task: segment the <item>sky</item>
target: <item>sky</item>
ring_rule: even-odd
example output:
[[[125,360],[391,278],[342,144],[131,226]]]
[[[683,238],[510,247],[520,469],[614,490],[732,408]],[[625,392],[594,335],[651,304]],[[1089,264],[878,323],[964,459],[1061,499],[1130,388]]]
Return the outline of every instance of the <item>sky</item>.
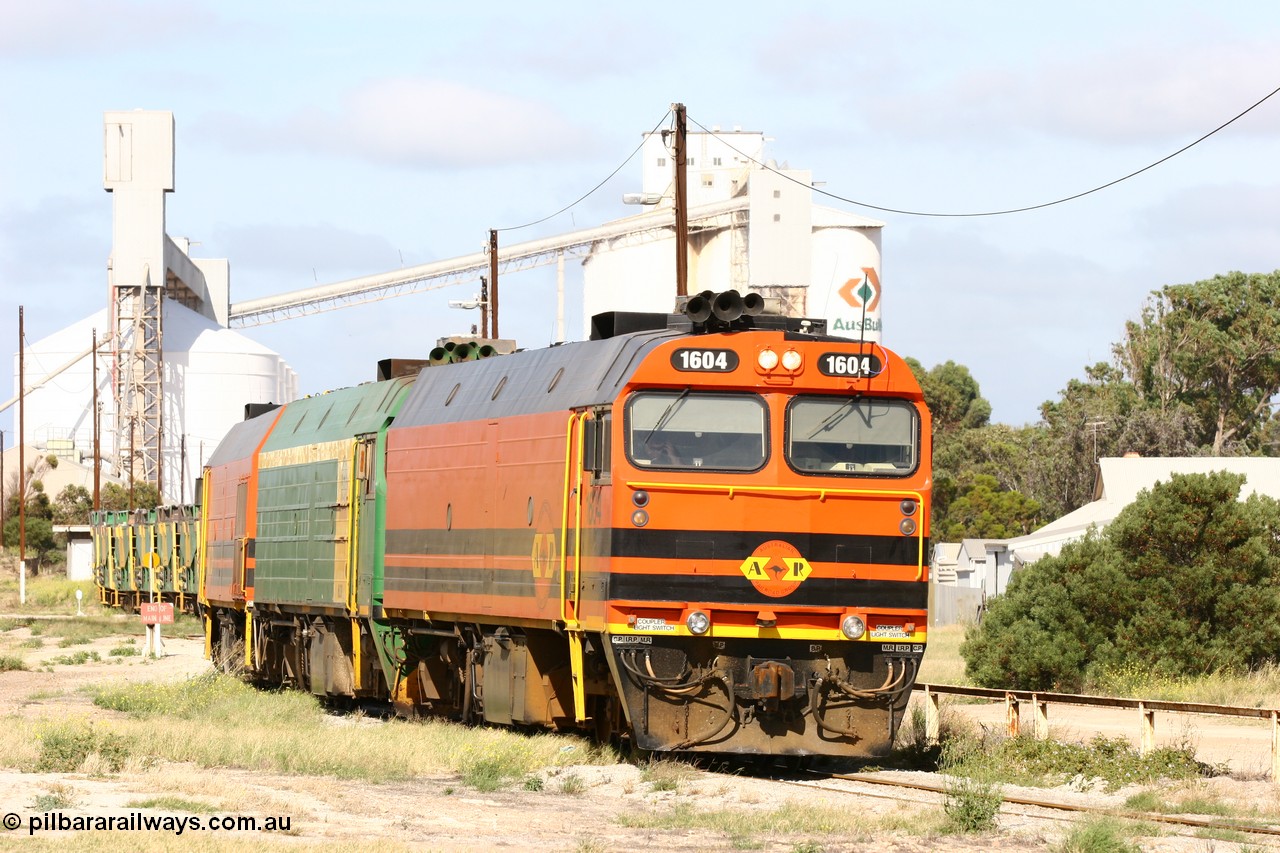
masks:
[[[995,2],[649,4],[365,2],[361,3],[161,0],[0,0],[0,352],[16,354],[19,304],[29,345],[105,306],[112,197],[102,189],[102,113],[136,108],[172,111],[176,124],[176,190],[167,198],[167,232],[194,241],[193,256],[229,259],[232,303],[477,252],[493,228],[509,228],[544,218],[576,200],[622,164],[675,101],[685,104],[691,122],[765,132],[772,160],[811,172],[823,191],[879,208],[960,215],[1043,204],[1095,188],[1163,159],[1280,88],[1280,8],[1272,2]],[[1232,271],[1272,272],[1280,266],[1280,93],[1200,144],[1129,180],[1063,204],[1006,216],[905,216],[815,195],[815,202],[882,220],[883,343],[929,367],[950,360],[968,366],[1000,422],[1021,426],[1090,364],[1105,360],[1152,290]],[[478,314],[447,307],[478,289],[464,286],[240,330],[286,357],[306,394],[368,381],[382,357],[422,357],[440,336],[468,332]],[[554,340],[554,268],[502,277],[502,333],[527,348]],[[635,214],[620,198],[640,188],[640,163],[634,159],[587,199],[538,226],[502,232],[505,243],[550,236]],[[569,261],[568,336],[581,336],[580,266]],[[0,401],[13,397],[16,381],[4,371]]]

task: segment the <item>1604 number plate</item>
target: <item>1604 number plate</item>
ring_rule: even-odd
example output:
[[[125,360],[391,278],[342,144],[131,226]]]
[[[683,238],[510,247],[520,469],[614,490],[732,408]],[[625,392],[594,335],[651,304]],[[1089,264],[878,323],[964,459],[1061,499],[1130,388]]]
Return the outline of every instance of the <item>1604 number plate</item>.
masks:
[[[882,362],[878,356],[871,354],[823,353],[818,360],[819,371],[824,375],[831,376],[856,378],[871,377],[879,374],[883,368]]]
[[[718,372],[730,372],[738,368],[739,358],[735,351],[727,349],[678,348],[671,353],[671,366],[678,371]]]

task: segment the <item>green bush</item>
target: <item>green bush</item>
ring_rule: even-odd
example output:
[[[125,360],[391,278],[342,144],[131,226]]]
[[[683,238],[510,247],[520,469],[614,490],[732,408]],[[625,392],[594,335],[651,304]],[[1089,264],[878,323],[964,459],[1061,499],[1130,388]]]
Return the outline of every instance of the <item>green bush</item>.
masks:
[[[1077,691],[1101,673],[1137,664],[1156,675],[1175,677],[1189,673],[1245,671],[1273,660],[1280,645],[1280,610],[1274,606],[1280,586],[1280,503],[1263,495],[1237,500],[1244,476],[1221,472],[1176,476],[1139,495],[1104,532],[1067,545],[1057,557],[1045,557],[1013,575],[1006,593],[992,601],[981,624],[968,630],[962,649],[967,675],[979,685],[1041,690]]]
[[[69,723],[48,729],[40,735],[40,753],[34,769],[38,772],[75,772],[90,755],[97,754],[110,772],[118,772],[123,766],[131,750],[128,741],[124,738],[86,723]]]

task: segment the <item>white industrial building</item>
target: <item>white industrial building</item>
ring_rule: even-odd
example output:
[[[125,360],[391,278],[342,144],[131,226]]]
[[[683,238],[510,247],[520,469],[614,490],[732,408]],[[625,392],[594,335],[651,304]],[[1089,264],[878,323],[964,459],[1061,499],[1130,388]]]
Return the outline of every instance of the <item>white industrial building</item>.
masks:
[[[765,136],[760,132],[711,130],[687,135],[687,188],[690,222],[688,292],[735,290],[781,297],[789,313],[827,320],[828,333],[879,341],[881,333],[880,283],[882,222],[814,204],[811,172],[780,167],[764,159]],[[588,325],[593,314],[612,310],[671,311],[674,303],[675,231],[652,232],[654,212],[607,224],[612,234],[594,240],[584,260],[584,320]],[[652,132],[643,140],[642,192],[628,196],[627,201],[670,209],[674,194],[672,163],[665,136]]]
[[[104,117],[104,188],[113,195],[113,244],[108,266],[109,304],[92,315],[26,347],[24,357],[26,399],[18,403],[29,448],[91,467],[94,427],[93,343],[96,331],[100,450],[104,474],[108,479],[159,482],[168,501],[194,500],[194,484],[205,459],[233,424],[243,419],[247,403],[287,402],[297,397],[297,376],[279,355],[229,328],[229,266],[226,260],[190,258],[188,242],[165,234],[165,195],[174,188],[174,125],[172,113],[160,111],[107,112]],[[99,283],[86,283],[87,292],[98,292]]]

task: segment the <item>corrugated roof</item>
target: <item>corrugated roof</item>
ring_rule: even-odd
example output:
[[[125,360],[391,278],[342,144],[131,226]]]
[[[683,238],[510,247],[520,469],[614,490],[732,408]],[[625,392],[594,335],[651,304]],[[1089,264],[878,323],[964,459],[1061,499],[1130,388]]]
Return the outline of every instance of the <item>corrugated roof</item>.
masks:
[[[1044,553],[1055,553],[1062,544],[1083,537],[1091,527],[1104,528],[1144,490],[1149,490],[1159,482],[1168,482],[1173,474],[1208,473],[1222,470],[1245,475],[1246,480],[1241,490],[1241,499],[1258,492],[1280,499],[1280,458],[1234,457],[1111,457],[1099,459],[1099,473],[1095,488],[1097,499],[1047,524],[1028,535],[1009,540],[1010,549],[1033,558]]]

